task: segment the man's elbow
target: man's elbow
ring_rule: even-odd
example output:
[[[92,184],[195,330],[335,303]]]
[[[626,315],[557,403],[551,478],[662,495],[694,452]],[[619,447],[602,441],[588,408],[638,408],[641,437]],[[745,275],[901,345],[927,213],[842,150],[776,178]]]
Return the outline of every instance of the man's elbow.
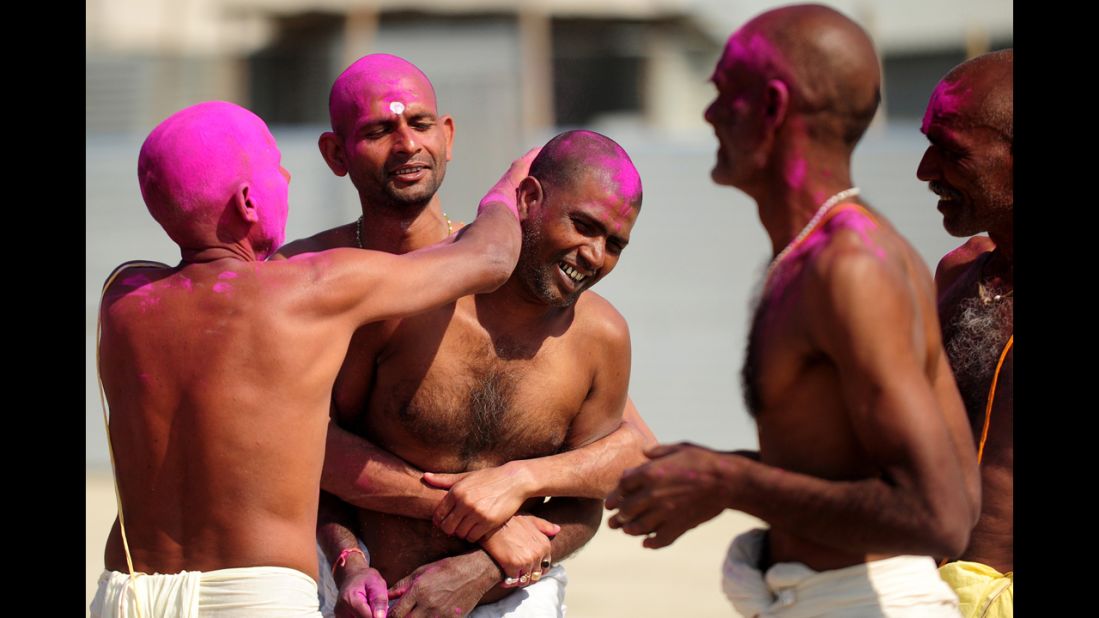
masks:
[[[964,495],[960,491],[957,499],[944,504],[933,510],[928,523],[929,534],[928,539],[930,545],[929,552],[937,556],[955,557],[961,555],[968,545],[970,534],[977,520],[972,515],[970,501],[965,499]]]

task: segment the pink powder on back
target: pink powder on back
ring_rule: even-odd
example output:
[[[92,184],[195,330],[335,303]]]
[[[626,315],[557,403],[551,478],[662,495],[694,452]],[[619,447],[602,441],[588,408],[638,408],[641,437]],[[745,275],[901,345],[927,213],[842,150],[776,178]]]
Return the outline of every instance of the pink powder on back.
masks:
[[[220,282],[216,283],[212,286],[212,290],[216,293],[225,293],[231,291],[232,287],[229,283]]]

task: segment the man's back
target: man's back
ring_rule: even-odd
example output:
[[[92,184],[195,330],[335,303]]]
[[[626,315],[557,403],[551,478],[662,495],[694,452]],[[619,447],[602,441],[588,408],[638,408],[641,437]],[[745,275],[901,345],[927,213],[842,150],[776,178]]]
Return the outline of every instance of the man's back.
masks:
[[[102,317],[101,368],[106,393],[112,404],[111,434],[136,570],[147,572],[173,572],[261,564],[291,567],[316,577],[316,561],[310,560],[313,541],[309,531],[317,509],[316,481],[322,463],[328,395],[351,331],[345,321],[329,319],[306,304],[310,274],[284,265],[224,261],[178,268],[125,270],[107,291]],[[108,546],[107,567],[121,571],[127,570],[115,528]]]
[[[123,265],[106,284],[100,315],[99,370],[112,415],[108,429],[120,498],[119,523],[108,538],[104,572],[93,606],[96,615],[185,614],[221,607],[264,616],[316,614],[315,526],[331,389],[351,334],[362,324],[424,312],[467,294],[497,289],[512,270],[520,248],[517,213],[505,190],[481,203],[478,220],[458,238],[402,256],[342,248],[267,264],[264,260],[283,240],[290,175],[280,164],[281,154],[262,119],[232,103],[210,102],[183,109],[161,123],[144,142],[137,166],[145,205],[182,252],[180,266]]]
[[[889,382],[891,369],[913,381],[920,375],[926,386],[900,385],[900,390],[919,398],[921,391],[933,393],[934,401],[924,402],[923,413],[942,413],[951,434],[943,438],[960,443],[968,437],[962,408],[942,349],[935,309],[933,280],[918,254],[880,215],[853,205],[845,205],[778,268],[758,307],[749,346],[745,382],[759,427],[761,461],[771,465],[825,479],[841,481],[878,477],[882,460],[873,453],[873,437],[864,434],[874,423],[921,423],[914,409],[895,407],[908,412],[863,423],[852,419],[867,412],[851,409],[853,401],[869,399],[864,391]],[[776,525],[771,532],[772,559],[777,562],[802,562],[818,570],[832,569],[891,555],[854,553],[811,542]],[[916,445],[939,436],[920,435]],[[924,433],[911,427],[906,433]]]

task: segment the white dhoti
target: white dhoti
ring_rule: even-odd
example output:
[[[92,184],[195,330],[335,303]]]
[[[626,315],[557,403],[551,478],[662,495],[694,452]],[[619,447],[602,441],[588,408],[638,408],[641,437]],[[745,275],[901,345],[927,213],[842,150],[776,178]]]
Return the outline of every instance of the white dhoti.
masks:
[[[171,574],[136,574],[132,590],[129,574],[105,570],[99,578],[98,589],[90,607],[91,618],[135,618],[140,615],[148,618],[319,618],[317,585],[311,577],[297,570],[283,567],[249,567],[222,569],[204,572],[187,571]],[[138,604],[142,607],[139,615]]]
[[[723,589],[736,610],[746,618],[802,618],[831,616],[849,618],[910,618],[959,616],[957,597],[939,576],[934,561],[927,556],[899,556],[829,571],[818,572],[801,563],[776,563],[764,573],[758,569],[766,530],[756,529],[737,536],[730,547],[723,565]]]

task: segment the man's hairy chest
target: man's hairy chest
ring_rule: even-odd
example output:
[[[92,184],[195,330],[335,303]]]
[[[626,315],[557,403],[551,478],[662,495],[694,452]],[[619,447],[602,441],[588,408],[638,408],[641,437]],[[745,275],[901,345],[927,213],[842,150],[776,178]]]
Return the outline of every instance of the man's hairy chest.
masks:
[[[422,333],[432,329],[396,329],[376,359],[365,427],[377,440],[419,453],[419,458],[429,451],[435,468],[473,469],[512,460],[547,455],[562,450],[572,422],[591,389],[593,370],[566,337],[547,338],[491,332],[462,314],[456,315],[442,332],[435,328],[434,336],[426,342]]]

